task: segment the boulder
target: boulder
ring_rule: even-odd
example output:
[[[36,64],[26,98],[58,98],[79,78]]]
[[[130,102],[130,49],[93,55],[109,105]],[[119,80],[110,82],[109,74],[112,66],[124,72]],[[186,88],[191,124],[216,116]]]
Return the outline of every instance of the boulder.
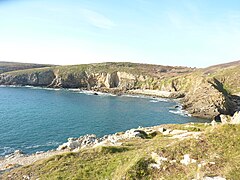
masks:
[[[231,119],[230,124],[240,124],[240,110],[239,112],[235,112],[235,113]]]
[[[123,136],[125,138],[131,138],[135,137],[146,138],[148,136],[146,132],[142,130],[136,129],[132,129],[127,131],[126,131]]]
[[[88,135],[87,133],[87,135],[79,137],[80,138],[68,138],[68,142],[61,145],[56,149],[58,150],[62,150],[67,149],[72,150],[82,148],[87,146],[91,146],[95,145],[99,141],[95,134]]]
[[[191,163],[196,163],[196,161],[197,160],[191,159],[189,154],[185,154],[183,158],[180,162],[181,164],[188,165]]]
[[[157,153],[153,152],[151,154],[152,159],[158,164],[159,164],[160,166],[163,161],[168,161],[168,159],[164,157],[159,156]]]
[[[214,120],[212,120],[211,124],[213,127],[217,125],[217,122]]]
[[[166,131],[167,131],[167,129],[162,127],[161,127],[157,130],[161,133],[162,133]]]
[[[221,114],[220,117],[221,123],[223,124],[227,124],[231,121],[231,117],[229,115],[225,115]]]

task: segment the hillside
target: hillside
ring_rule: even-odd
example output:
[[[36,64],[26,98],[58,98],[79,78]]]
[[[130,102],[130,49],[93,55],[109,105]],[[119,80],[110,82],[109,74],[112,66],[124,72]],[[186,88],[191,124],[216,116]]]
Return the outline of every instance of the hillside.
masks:
[[[10,62],[0,61],[0,74],[6,72],[20,70],[28,69],[37,68],[48,67],[53,65],[38,64],[26,63],[24,63]]]
[[[181,101],[185,109],[194,116],[206,118],[218,118],[219,114],[227,114],[231,115],[239,109],[240,77],[239,79],[240,68],[239,61],[218,65],[202,69],[198,69],[183,67],[178,67],[130,63],[102,63],[67,66],[59,66],[39,68],[14,71],[4,73],[0,75],[0,85],[21,85],[42,86],[54,88],[77,88],[114,93],[120,94],[125,93],[130,93],[130,90],[138,89],[143,90],[145,89],[152,90],[174,92],[180,93],[179,97],[185,96]]]
[[[211,124],[184,124],[182,125],[165,125],[141,130],[140,133],[144,134],[142,130],[151,132],[148,136],[133,137],[129,139],[120,140],[118,144],[110,146],[101,146],[93,148],[84,148],[76,152],[71,152],[65,153],[51,157],[45,160],[38,161],[34,164],[18,168],[10,172],[3,175],[3,179],[41,179],[48,180],[67,179],[170,179],[200,179],[217,177],[224,179],[238,180],[240,177],[240,148],[239,144],[240,132],[240,125],[217,125],[211,126]]]

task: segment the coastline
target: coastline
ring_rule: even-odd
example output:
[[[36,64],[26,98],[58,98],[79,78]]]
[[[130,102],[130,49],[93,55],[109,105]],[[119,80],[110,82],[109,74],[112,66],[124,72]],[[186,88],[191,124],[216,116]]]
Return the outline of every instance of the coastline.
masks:
[[[131,140],[135,138],[145,139],[152,138],[161,132],[165,136],[175,139],[196,138],[202,133],[198,132],[190,131],[186,130],[169,128],[170,127],[183,127],[190,128],[194,127],[194,123],[187,123],[185,124],[163,124],[155,126],[147,127],[143,127],[133,128],[123,132],[117,132],[114,134],[103,135],[105,136],[98,138],[94,134],[90,135],[87,134],[78,138],[68,138],[68,142],[64,143],[57,148],[52,150],[46,151],[37,152],[32,154],[23,154],[20,150],[16,150],[15,152],[4,157],[0,157],[0,178],[2,173],[8,172],[16,168],[33,164],[37,161],[47,159],[53,156],[62,154],[70,152],[78,152],[84,149],[89,149],[107,146],[118,146],[116,147],[122,146],[122,141],[127,140]],[[210,126],[210,123],[199,123],[205,126]]]
[[[22,166],[29,165],[39,160],[48,158],[49,157],[67,152],[71,152],[72,150],[67,148],[66,149],[60,150],[55,149],[43,152],[38,152],[31,154],[23,154],[19,152],[21,151],[16,150],[15,153],[8,155],[4,157],[0,158],[0,175],[2,170],[2,172],[4,172],[19,166]],[[159,98],[163,98],[167,100],[175,101],[175,102],[179,103],[179,101],[175,98],[166,97],[159,96],[163,94],[171,95],[172,94],[166,91],[144,91],[142,90],[140,94],[139,91],[133,91],[130,93],[125,92],[124,94],[121,94],[121,96],[132,96],[138,98],[148,98],[154,101],[158,99]],[[122,145],[117,143],[118,140],[123,138],[121,135],[122,131],[121,133],[117,132],[118,133],[106,135],[103,137],[95,139],[98,143],[89,146],[85,146],[88,148],[97,147],[95,146],[114,145]],[[51,88],[38,87],[30,86],[3,86],[6,87],[21,87],[37,89],[57,90],[64,90],[83,93],[87,93],[91,95],[103,95],[118,96],[115,94],[113,94],[100,91],[88,91],[81,89]],[[135,129],[131,129],[125,132],[124,135],[126,132],[138,130],[145,131],[159,131],[155,129],[159,129],[167,125],[165,124],[155,126],[142,128],[142,127]],[[135,137],[135,133],[132,132],[131,138]],[[77,151],[81,149],[82,148],[75,148],[76,149],[73,151]],[[181,111],[181,105],[177,105],[180,109]],[[125,138],[127,139],[130,137],[128,136]]]

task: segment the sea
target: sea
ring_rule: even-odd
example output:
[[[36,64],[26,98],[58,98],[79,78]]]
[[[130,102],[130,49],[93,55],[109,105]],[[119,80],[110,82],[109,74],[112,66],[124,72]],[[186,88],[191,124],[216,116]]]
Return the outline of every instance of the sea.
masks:
[[[187,112],[182,110],[179,103],[172,100],[160,98],[155,98],[144,96],[125,95],[119,96],[103,93],[97,93],[97,95],[90,91],[83,91],[79,89],[58,89],[31,87],[18,87],[0,86],[0,156],[5,156],[17,150],[21,150],[24,153],[28,154],[55,149],[61,144],[67,141],[68,137],[78,137],[87,134],[95,134],[99,137],[110,134],[127,130],[133,128],[152,126],[163,124],[198,122],[199,123],[209,122],[209,120],[191,117]]]

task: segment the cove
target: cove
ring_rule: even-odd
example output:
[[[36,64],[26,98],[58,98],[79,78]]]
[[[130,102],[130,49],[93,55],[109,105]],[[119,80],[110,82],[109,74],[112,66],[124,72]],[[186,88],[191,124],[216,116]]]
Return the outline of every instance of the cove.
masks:
[[[173,123],[204,122],[210,122],[207,120],[179,115],[177,110],[174,108],[177,104],[176,102],[169,100],[157,98],[144,97],[118,96],[114,96],[107,94],[92,95],[92,93],[60,89],[48,89],[20,87],[0,87],[0,157],[12,152],[17,149],[21,150],[25,153],[34,153],[38,151],[45,151],[57,148],[59,144],[65,143],[68,137],[78,137],[87,134],[95,134],[100,137],[107,134],[111,134],[133,128],[150,126]]]

